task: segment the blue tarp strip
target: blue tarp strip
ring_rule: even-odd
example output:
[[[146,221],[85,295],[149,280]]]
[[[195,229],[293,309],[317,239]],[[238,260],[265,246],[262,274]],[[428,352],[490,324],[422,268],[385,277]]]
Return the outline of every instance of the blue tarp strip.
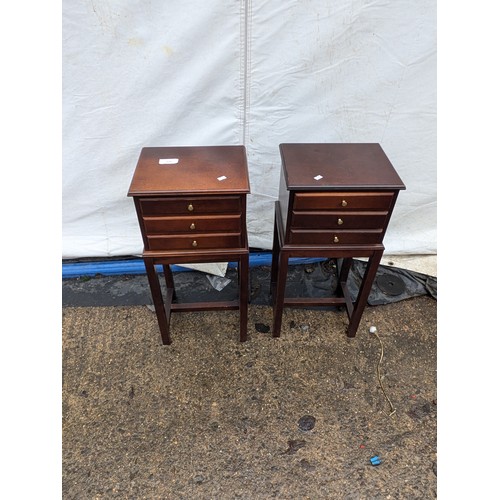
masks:
[[[62,263],[62,278],[73,278],[82,276],[107,275],[145,274],[145,268],[143,260],[139,258],[137,259],[117,260],[88,262]],[[250,267],[261,266],[271,266],[271,251],[264,253],[250,253],[249,263]],[[323,258],[290,258],[289,265],[305,264],[318,262],[326,260]],[[172,265],[171,268],[173,272],[182,272],[191,270],[182,266]],[[236,263],[230,262],[228,267],[235,267]],[[161,270],[161,266],[158,266],[158,270]]]

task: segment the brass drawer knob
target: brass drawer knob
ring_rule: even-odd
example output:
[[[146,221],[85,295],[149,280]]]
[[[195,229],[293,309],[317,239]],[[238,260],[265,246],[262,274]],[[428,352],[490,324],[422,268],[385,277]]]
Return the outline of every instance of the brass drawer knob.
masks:
[[[193,222],[190,226],[191,231],[192,230],[196,229],[196,227],[194,223]]]
[[[194,247],[197,247],[198,245],[196,240],[195,239],[192,243],[193,248]]]
[[[334,243],[338,243],[339,242],[339,238],[336,236],[335,235],[333,239]]]
[[[340,218],[339,217],[338,222],[337,220],[338,225],[342,225],[344,221]]]
[[[344,207],[346,207],[348,204],[346,200],[342,200],[341,205]]]
[[[193,205],[191,204],[189,204],[187,208],[188,208],[188,211],[193,211],[194,209]]]

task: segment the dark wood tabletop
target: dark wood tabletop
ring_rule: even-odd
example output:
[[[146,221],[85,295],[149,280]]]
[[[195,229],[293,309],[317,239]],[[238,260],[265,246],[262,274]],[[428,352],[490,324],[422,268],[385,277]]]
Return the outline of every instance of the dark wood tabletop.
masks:
[[[291,190],[320,190],[351,189],[368,190],[405,189],[405,186],[381,147],[379,143],[296,143],[279,145],[287,186]]]
[[[184,193],[201,194],[250,193],[250,188],[246,158],[245,146],[225,146],[216,146],[146,147],[142,149],[132,181],[127,196],[151,196],[170,193],[180,194]]]

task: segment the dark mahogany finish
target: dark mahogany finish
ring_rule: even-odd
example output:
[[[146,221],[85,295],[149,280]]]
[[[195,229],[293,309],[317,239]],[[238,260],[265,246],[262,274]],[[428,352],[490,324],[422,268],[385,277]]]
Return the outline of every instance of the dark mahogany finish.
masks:
[[[196,147],[148,147],[142,149],[128,193],[134,200],[144,245],[143,255],[163,344],[171,344],[169,324],[171,312],[192,311],[215,309],[221,310],[236,309],[240,311],[240,341],[247,340],[248,292],[248,268],[249,254],[246,225],[246,196],[250,191],[245,146],[200,146]],[[222,262],[237,261],[240,289],[239,300],[224,302],[175,303],[175,290],[170,264]],[[155,265],[163,266],[167,289],[167,296],[164,302]]]
[[[274,313],[273,336],[279,337],[281,328],[283,308],[287,306],[306,306],[345,305],[349,319],[347,334],[350,338],[355,336],[384,249],[383,240],[398,194],[405,186],[379,144],[342,144],[281,144],[282,171],[279,198],[275,205],[275,218],[271,280]],[[299,298],[285,298],[285,289],[289,257],[323,257],[336,259],[339,272],[339,281],[335,297],[323,299]],[[346,285],[352,261],[356,257],[368,257],[368,264],[356,299],[352,301]]]

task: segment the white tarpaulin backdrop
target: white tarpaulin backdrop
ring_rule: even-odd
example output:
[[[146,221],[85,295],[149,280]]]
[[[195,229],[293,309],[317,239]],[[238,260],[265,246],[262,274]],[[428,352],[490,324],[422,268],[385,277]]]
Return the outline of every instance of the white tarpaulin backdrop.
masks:
[[[436,8],[434,0],[388,2],[384,0],[282,0],[278,1],[126,0],[63,1],[63,258],[133,255],[142,253],[142,242],[132,199],[126,196],[142,146],[246,145],[252,194],[248,198],[248,226],[250,247],[271,249],[274,202],[278,193],[280,167],[279,144],[283,142],[379,142],[408,188],[400,193],[384,242],[387,254],[436,254]]]

